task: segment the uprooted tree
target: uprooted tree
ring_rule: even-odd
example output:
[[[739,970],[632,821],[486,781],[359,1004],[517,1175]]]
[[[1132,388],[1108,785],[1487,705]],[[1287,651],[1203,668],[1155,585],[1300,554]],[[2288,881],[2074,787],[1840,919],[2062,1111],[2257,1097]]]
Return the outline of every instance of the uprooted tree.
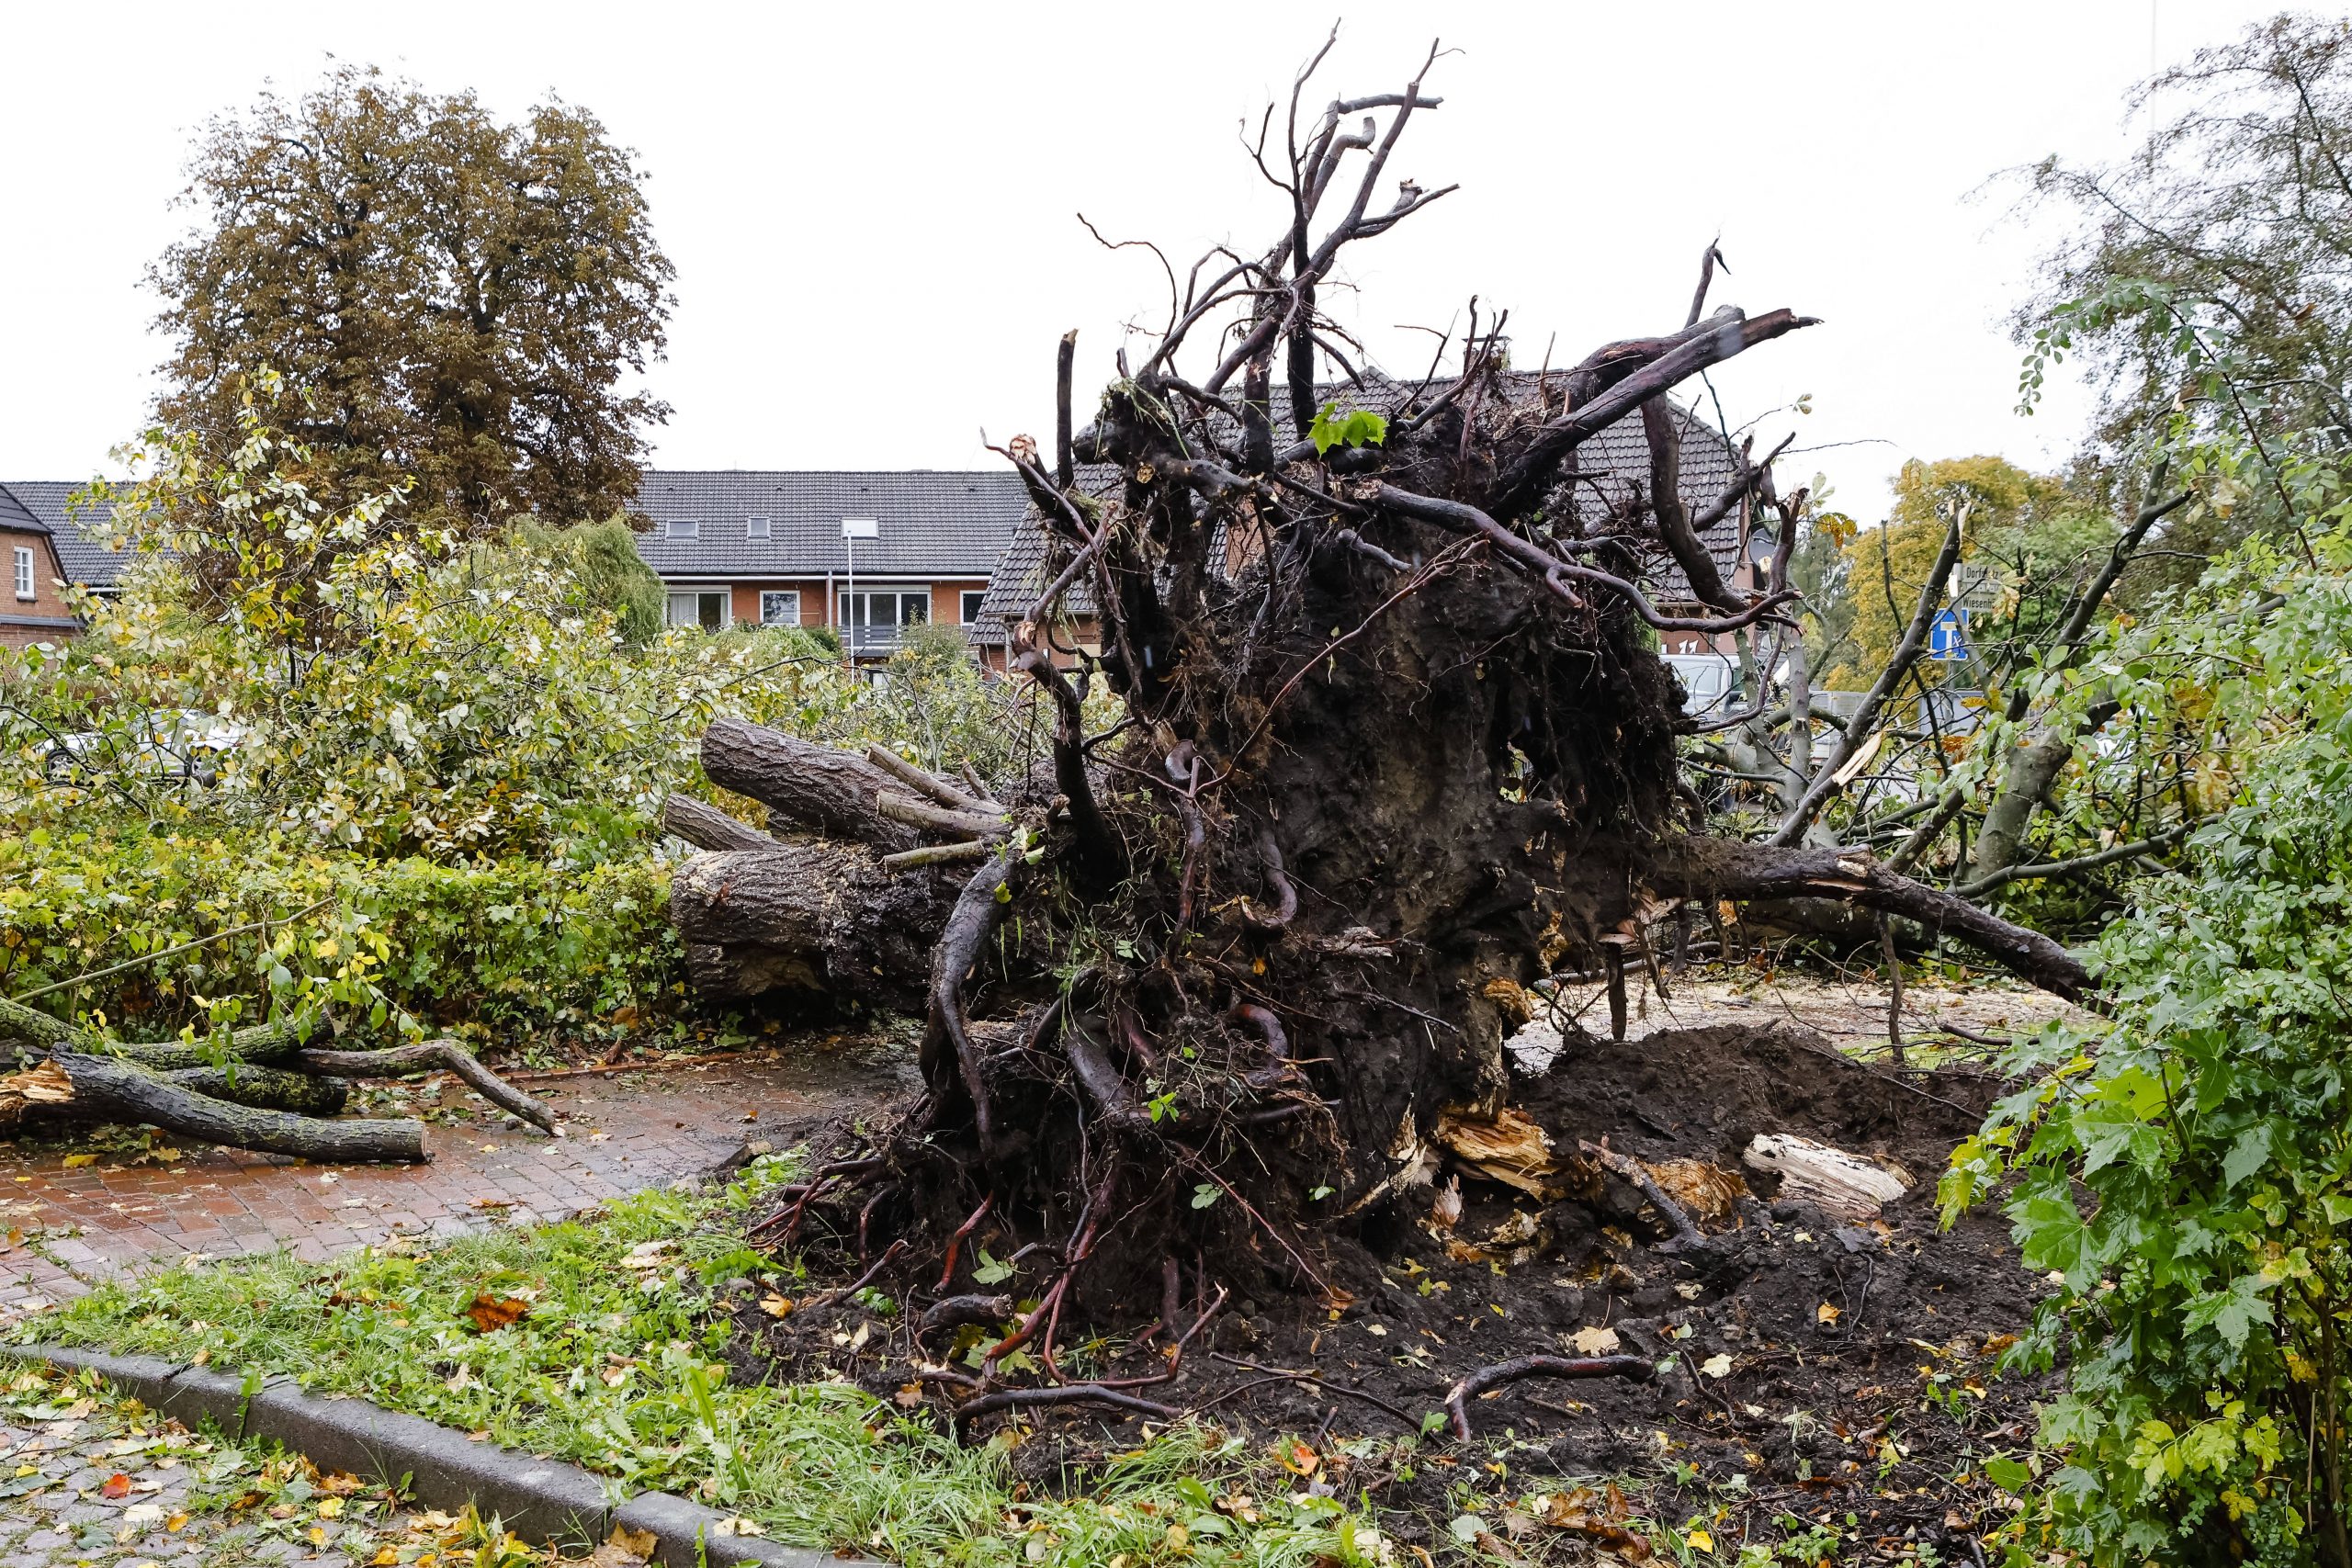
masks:
[[[1532,375],[1508,367],[1498,321],[1470,333],[1458,375],[1318,386],[1315,366],[1348,341],[1317,303],[1343,255],[1446,195],[1406,182],[1385,209],[1373,203],[1402,135],[1439,101],[1411,84],[1299,117],[1310,64],[1258,156],[1290,209],[1262,253],[1213,252],[1185,274],[1155,345],[1104,390],[1092,423],[1073,430],[1067,339],[1054,449],[1017,437],[1007,448],[1052,536],[1046,584],[1013,635],[1012,661],[1056,718],[1050,779],[955,783],[879,752],[854,758],[731,723],[713,727],[704,750],[710,776],[820,840],[760,847],[723,826],[673,820],[715,851],[681,871],[673,907],[699,982],[725,996],[789,970],[808,985],[921,991],[924,1094],[894,1125],[790,1190],[767,1235],[805,1237],[813,1213],[855,1241],[869,1280],[899,1264],[941,1294],[927,1325],[997,1320],[1006,1299],[958,1295],[958,1247],[986,1216],[1043,1266],[1039,1306],[989,1352],[965,1415],[1025,1403],[1149,1404],[1112,1385],[1005,1387],[998,1361],[1042,1332],[1046,1368],[1063,1314],[1158,1324],[1180,1347],[1220,1284],[1324,1286],[1322,1234],[1360,1223],[1429,1165],[1440,1119],[1497,1112],[1510,1088],[1503,1046],[1532,983],[1566,967],[1624,975],[1657,912],[1687,898],[1818,897],[1849,901],[1972,943],[2034,984],[2075,995],[2086,976],[2058,944],[1849,850],[1712,840],[1676,770],[1681,700],[1654,633],[1785,632],[1796,502],[1747,458],[1702,516],[1681,497],[1669,389],[1709,367],[1812,323],[1789,310],[1703,312],[1707,283],[1677,330],[1606,344],[1568,368]],[[1579,447],[1627,418],[1645,430],[1654,483],[1602,506],[1580,499]],[[1775,546],[1759,589],[1724,581],[1696,535],[1734,512]],[[1641,558],[1662,548],[1709,607],[1695,618],[1663,615],[1635,584]],[[1099,617],[1098,655],[1065,646],[1067,595],[1082,586]],[[1125,716],[1090,734],[1083,685],[1099,672]]]

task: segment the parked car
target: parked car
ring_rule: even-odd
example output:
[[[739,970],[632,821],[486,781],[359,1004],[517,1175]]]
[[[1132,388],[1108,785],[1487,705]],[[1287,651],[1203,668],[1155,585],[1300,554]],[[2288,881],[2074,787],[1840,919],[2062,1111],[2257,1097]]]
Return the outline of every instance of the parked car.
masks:
[[[242,747],[251,733],[249,726],[198,710],[163,710],[138,716],[125,735],[97,730],[77,732],[46,743],[42,749],[44,772],[53,783],[67,783],[76,773],[110,765],[154,778],[180,780],[209,787],[218,782],[222,756]]]

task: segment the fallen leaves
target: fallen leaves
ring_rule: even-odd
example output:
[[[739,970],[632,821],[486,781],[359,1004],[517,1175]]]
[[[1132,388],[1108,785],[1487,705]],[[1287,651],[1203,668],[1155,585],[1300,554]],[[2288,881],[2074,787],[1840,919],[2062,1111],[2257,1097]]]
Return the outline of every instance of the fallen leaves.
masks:
[[[1571,1344],[1580,1355],[1604,1355],[1618,1351],[1621,1338],[1613,1329],[1604,1326],[1588,1326],[1577,1330],[1570,1337]]]
[[[1728,1376],[1733,1369],[1732,1358],[1727,1354],[1718,1354],[1701,1363],[1699,1371],[1707,1377],[1719,1380]]]
[[[85,1153],[66,1156],[62,1161],[63,1168],[69,1169],[85,1168],[94,1164],[99,1156],[94,1153]]]
[[[1587,1536],[1615,1554],[1632,1562],[1647,1562],[1655,1553],[1648,1540],[1624,1524],[1632,1510],[1621,1490],[1613,1483],[1600,1491],[1579,1486],[1562,1493],[1543,1495],[1532,1500],[1537,1518],[1552,1528]]]
[[[100,1488],[101,1495],[108,1500],[119,1500],[130,1495],[132,1489],[132,1482],[126,1473],[115,1472],[107,1478]]]
[[[509,1327],[528,1314],[529,1303],[523,1299],[495,1296],[488,1292],[480,1292],[463,1312],[473,1323],[478,1333],[487,1334]]]
[[[621,1267],[634,1270],[649,1270],[666,1267],[669,1260],[664,1255],[676,1246],[674,1238],[658,1238],[634,1246],[620,1260]]]
[[[616,1525],[609,1539],[587,1559],[581,1568],[637,1568],[650,1559],[657,1544],[657,1537],[650,1531],[631,1529],[625,1526]]]
[[[794,1303],[788,1298],[777,1293],[771,1293],[761,1298],[758,1304],[761,1311],[771,1317],[780,1320],[788,1316],[794,1309]]]

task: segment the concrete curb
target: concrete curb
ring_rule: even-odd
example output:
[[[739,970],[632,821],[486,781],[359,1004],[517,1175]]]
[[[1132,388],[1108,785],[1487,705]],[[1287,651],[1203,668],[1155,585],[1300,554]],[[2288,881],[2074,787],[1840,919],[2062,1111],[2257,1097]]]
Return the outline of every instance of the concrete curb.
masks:
[[[652,1491],[618,1502],[617,1488],[575,1466],[470,1440],[460,1433],[354,1398],[327,1398],[306,1393],[292,1378],[270,1378],[251,1388],[239,1377],[144,1357],[112,1356],[74,1347],[0,1345],[0,1355],[74,1371],[91,1371],[151,1408],[193,1427],[209,1422],[232,1439],[273,1439],[326,1470],[342,1470],[387,1484],[405,1482],[413,1495],[428,1506],[456,1512],[470,1505],[531,1542],[602,1543],[616,1524],[656,1537],[652,1562],[670,1568],[729,1568],[739,1563],[778,1568],[883,1568],[876,1564],[810,1549],[717,1533],[728,1516],[672,1495]]]

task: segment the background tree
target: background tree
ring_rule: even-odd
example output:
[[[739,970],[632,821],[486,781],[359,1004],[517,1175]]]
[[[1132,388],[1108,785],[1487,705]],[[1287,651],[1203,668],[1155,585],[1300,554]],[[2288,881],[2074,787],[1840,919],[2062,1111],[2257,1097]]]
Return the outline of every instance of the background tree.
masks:
[[[2188,436],[2242,435],[2237,470],[2207,506],[2173,519],[2159,533],[2169,554],[2151,557],[2140,588],[2192,583],[2213,550],[2252,532],[2284,527],[2300,512],[2279,473],[2291,447],[2341,449],[2352,435],[2352,275],[2344,265],[2352,239],[2352,23],[2284,15],[2151,80],[2132,105],[2156,122],[2141,152],[2108,166],[2082,167],[2050,159],[2029,172],[2035,200],[2074,215],[2075,230],[2045,261],[2040,288],[2018,316],[2019,337],[2032,347],[2022,390],[2030,407],[2052,362],[2071,354],[2089,367],[2100,398],[2086,468],[2112,493],[2134,490],[2133,471],[2155,447]]]
[[[1999,457],[1981,456],[1932,461],[1907,460],[1896,477],[1890,514],[1883,528],[1858,531],[1847,540],[1845,569],[1836,586],[1844,602],[1824,612],[1841,622],[1850,642],[1839,651],[1822,683],[1831,690],[1862,691],[1893,654],[1934,562],[1948,520],[1957,512],[1966,515],[1960,551],[1964,563],[1990,554],[1972,579],[1983,581],[1986,570],[2006,580],[2006,567],[2036,559],[2048,552],[2041,536],[2056,516],[2072,511],[2058,481],[2032,475]]]
[[[405,511],[413,521],[473,536],[526,513],[556,525],[611,517],[631,503],[646,448],[644,428],[667,417],[665,403],[619,384],[662,353],[673,268],[654,241],[634,155],[611,144],[595,117],[557,101],[533,108],[520,123],[501,122],[469,92],[441,97],[369,67],[341,64],[299,100],[266,93],[247,114],[216,118],[198,139],[184,197],[202,220],[150,271],[165,305],[158,322],[175,341],[157,412],[163,424],[193,434],[204,460],[224,462],[239,435],[239,413],[256,372],[272,371],[300,392],[272,415],[314,458],[306,480],[330,510],[412,481]]]

